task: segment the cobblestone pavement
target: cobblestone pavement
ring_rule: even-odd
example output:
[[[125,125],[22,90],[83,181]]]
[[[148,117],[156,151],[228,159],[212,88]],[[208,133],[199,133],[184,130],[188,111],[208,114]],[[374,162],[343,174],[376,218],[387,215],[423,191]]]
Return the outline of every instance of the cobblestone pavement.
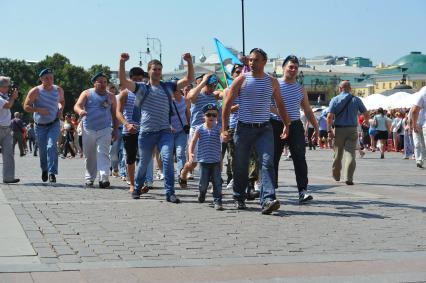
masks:
[[[347,186],[342,182],[334,182],[330,176],[332,152],[327,150],[307,151],[310,185],[314,200],[310,205],[299,205],[292,162],[281,161],[278,196],[282,204],[278,212],[269,216],[261,215],[258,202],[248,202],[248,210],[238,211],[233,208],[231,191],[224,190],[224,211],[215,211],[212,207],[210,194],[205,204],[196,203],[196,180],[190,183],[190,189],[176,191],[183,203],[177,205],[165,202],[160,180],[155,182],[156,188],[139,200],[131,200],[125,183],[117,178],[111,178],[113,189],[83,189],[83,159],[60,160],[58,183],[51,185],[41,182],[38,160],[32,156],[16,157],[17,177],[22,179],[19,185],[1,185],[7,203],[13,210],[37,255],[37,263],[21,265],[19,258],[14,262],[0,262],[0,272],[27,271],[79,270],[96,267],[125,267],[196,266],[202,264],[284,263],[299,262],[394,259],[404,257],[415,257],[426,258],[426,171],[416,168],[413,160],[403,160],[400,154],[390,153],[381,161],[377,153],[368,153],[364,159],[357,159],[357,168],[353,186]]]

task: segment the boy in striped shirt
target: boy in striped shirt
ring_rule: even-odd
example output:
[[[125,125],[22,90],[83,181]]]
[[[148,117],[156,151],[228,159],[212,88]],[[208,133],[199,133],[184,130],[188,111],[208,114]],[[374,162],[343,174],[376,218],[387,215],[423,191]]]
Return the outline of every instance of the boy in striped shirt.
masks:
[[[213,188],[214,208],[217,210],[223,210],[221,189],[222,185],[221,174],[221,141],[220,137],[221,129],[217,122],[218,114],[218,109],[216,104],[211,103],[204,105],[203,110],[205,122],[197,128],[191,141],[189,149],[189,162],[193,162],[195,146],[198,141],[198,151],[196,157],[200,165],[200,175],[198,201],[202,204],[205,200],[209,181],[212,180]]]

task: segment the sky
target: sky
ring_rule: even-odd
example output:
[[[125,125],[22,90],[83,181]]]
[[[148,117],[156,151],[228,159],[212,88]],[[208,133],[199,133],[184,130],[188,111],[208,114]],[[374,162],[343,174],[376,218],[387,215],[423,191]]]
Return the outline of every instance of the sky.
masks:
[[[139,64],[139,51],[146,51],[147,43],[146,36],[161,40],[164,71],[171,71],[179,65],[181,55],[189,51],[198,58],[204,53],[207,57],[215,51],[213,38],[217,38],[225,45],[242,51],[241,0],[73,0],[69,1],[47,0],[0,0],[2,13],[1,22],[0,58],[39,61],[50,55],[59,53],[69,58],[72,64],[88,68],[95,64],[109,65],[112,70],[117,70],[121,51],[130,53],[127,69]],[[303,58],[321,55],[369,57],[375,65],[381,63],[390,64],[411,51],[419,51],[426,55],[426,45],[424,13],[426,9],[426,0],[300,0],[296,1],[280,0],[244,0],[246,52],[255,47],[263,48],[270,57],[285,56],[291,53]],[[153,58],[158,58],[159,45],[150,41]],[[145,69],[150,57],[143,54],[142,62]]]

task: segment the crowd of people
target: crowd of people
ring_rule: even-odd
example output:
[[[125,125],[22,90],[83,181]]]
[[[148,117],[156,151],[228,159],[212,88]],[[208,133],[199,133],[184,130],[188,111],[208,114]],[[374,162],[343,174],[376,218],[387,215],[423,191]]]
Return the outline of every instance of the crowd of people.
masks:
[[[158,169],[157,177],[164,180],[165,199],[173,204],[181,202],[175,192],[175,183],[184,188],[198,165],[199,169],[198,201],[203,204],[211,182],[215,210],[222,210],[222,167],[226,163],[227,187],[233,190],[233,200],[237,209],[246,209],[246,200],[259,199],[263,215],[280,209],[280,203],[276,196],[278,186],[279,164],[282,156],[293,163],[300,204],[312,201],[313,197],[308,191],[308,168],[305,156],[307,148],[335,148],[331,175],[337,182],[344,174],[346,185],[353,185],[353,177],[356,165],[355,154],[358,149],[362,157],[366,150],[379,151],[382,159],[386,150],[402,151],[406,159],[415,158],[418,167],[423,167],[425,155],[424,139],[425,127],[426,88],[422,89],[418,100],[410,110],[386,111],[382,109],[369,113],[358,97],[352,95],[349,81],[341,81],[339,95],[332,99],[326,111],[313,111],[309,102],[307,92],[297,80],[299,62],[296,56],[290,55],[283,62],[283,77],[278,79],[265,73],[267,55],[261,48],[254,48],[242,62],[231,66],[232,84],[223,90],[217,88],[219,80],[212,72],[195,78],[191,54],[185,53],[182,58],[188,66],[184,78],[175,78],[166,82],[162,80],[162,63],[157,60],[150,61],[146,72],[138,67],[131,68],[127,79],[125,65],[129,58],[128,53],[121,53],[119,60],[119,87],[109,83],[107,75],[101,72],[94,75],[91,80],[93,87],[82,91],[71,113],[63,113],[65,102],[63,89],[54,83],[53,69],[47,68],[39,73],[41,84],[31,89],[27,95],[23,105],[26,112],[33,113],[33,120],[26,125],[23,121],[20,113],[14,113],[12,120],[10,110],[18,96],[17,90],[10,91],[10,78],[0,76],[0,144],[3,155],[3,183],[16,183],[14,164],[14,148],[17,143],[21,157],[29,151],[40,158],[41,181],[55,183],[58,172],[58,158],[85,158],[85,188],[94,188],[96,179],[100,188],[110,188],[110,177],[120,177],[127,182],[132,199],[138,199],[153,188],[154,160]],[[342,175],[342,159],[346,151],[346,159]]]

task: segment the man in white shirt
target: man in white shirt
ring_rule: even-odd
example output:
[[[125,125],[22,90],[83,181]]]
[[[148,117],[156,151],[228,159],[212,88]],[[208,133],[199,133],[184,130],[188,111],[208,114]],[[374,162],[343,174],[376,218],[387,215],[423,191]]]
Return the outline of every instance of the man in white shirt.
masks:
[[[18,92],[17,89],[14,89],[10,96],[8,95],[10,86],[10,78],[8,77],[0,76],[0,145],[2,149],[3,159],[3,183],[16,183],[20,181],[20,179],[15,178],[15,167],[13,149],[13,139],[10,126],[11,122],[11,114],[10,109],[13,105],[18,96]]]
[[[411,124],[413,128],[414,134],[415,135],[423,135],[423,140],[425,140],[426,136],[426,87],[423,87],[418,93],[419,95],[416,100],[412,108],[412,117]],[[423,168],[423,158],[417,159],[417,155],[416,157],[416,161],[417,167],[422,168]],[[421,116],[418,114],[421,113]],[[416,146],[418,146],[417,143]]]

